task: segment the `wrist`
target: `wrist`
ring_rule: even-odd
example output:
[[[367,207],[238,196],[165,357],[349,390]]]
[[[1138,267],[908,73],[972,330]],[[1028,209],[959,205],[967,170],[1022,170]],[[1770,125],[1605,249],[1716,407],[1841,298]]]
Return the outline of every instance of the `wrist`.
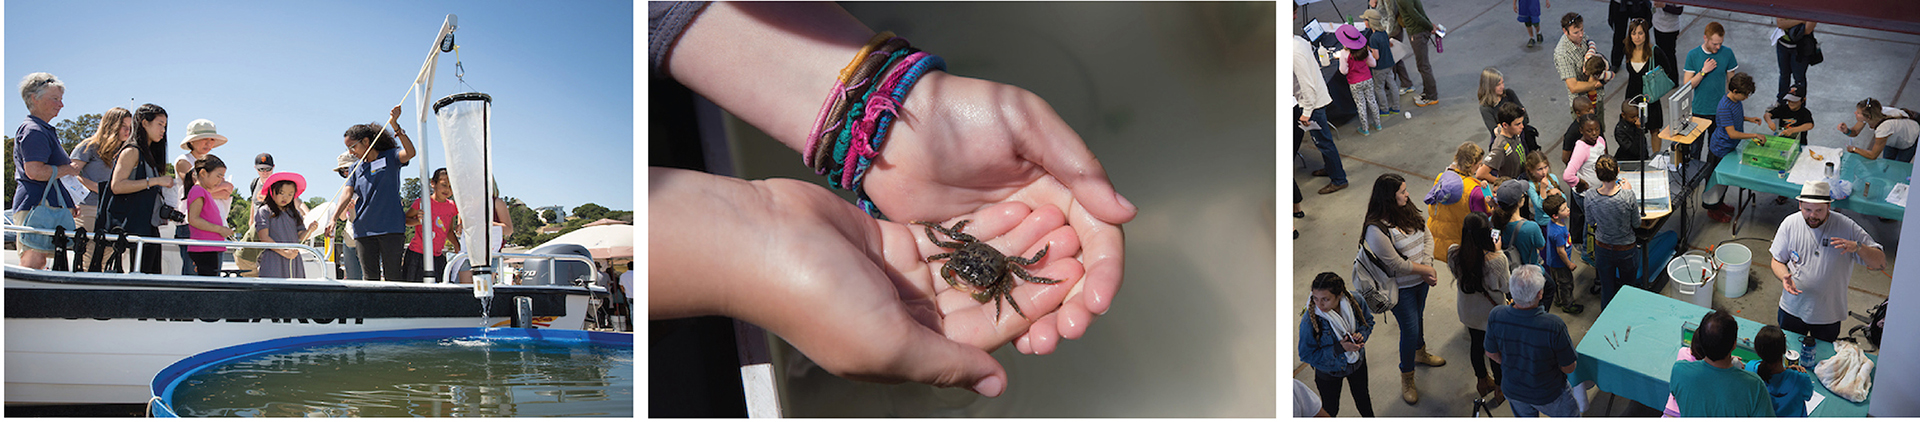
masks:
[[[797,151],[803,151],[819,104],[850,58],[854,57],[875,33],[836,5],[793,3],[714,3],[686,30],[667,64],[669,73],[685,85]],[[811,22],[791,27],[772,27],[754,16],[782,16],[791,22]]]

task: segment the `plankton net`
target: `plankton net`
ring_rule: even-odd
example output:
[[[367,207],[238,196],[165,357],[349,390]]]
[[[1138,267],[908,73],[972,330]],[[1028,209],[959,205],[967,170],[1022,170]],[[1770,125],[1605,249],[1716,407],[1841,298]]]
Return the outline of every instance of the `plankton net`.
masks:
[[[455,203],[471,205],[458,207],[460,220],[466,222],[460,235],[462,250],[468,251],[468,259],[472,269],[476,297],[490,297],[493,280],[492,262],[497,233],[492,231],[493,209],[491,182],[491,152],[490,96],[483,93],[467,92],[450,95],[437,101],[433,107],[440,131],[442,144],[447,157],[447,169]]]

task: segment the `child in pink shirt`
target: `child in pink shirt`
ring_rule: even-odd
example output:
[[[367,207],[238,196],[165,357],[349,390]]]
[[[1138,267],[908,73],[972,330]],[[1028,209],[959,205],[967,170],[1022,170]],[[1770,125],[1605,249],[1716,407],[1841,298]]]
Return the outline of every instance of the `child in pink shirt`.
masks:
[[[217,156],[209,154],[195,162],[193,166],[185,175],[187,191],[183,199],[187,206],[186,211],[188,218],[190,238],[200,240],[226,240],[234,235],[234,231],[225,226],[225,218],[220,212],[220,207],[205,186],[218,186],[225,180],[226,166]],[[195,272],[203,276],[218,276],[221,268],[221,255],[226,248],[219,246],[187,246],[187,256],[193,261]]]

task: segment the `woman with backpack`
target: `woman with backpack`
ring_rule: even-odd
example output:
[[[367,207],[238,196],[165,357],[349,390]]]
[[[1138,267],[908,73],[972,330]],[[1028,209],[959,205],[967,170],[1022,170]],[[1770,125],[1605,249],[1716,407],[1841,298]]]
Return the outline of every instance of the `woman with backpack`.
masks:
[[[1447,251],[1447,260],[1450,270],[1455,276],[1459,290],[1456,300],[1456,307],[1460,320],[1468,329],[1470,336],[1470,359],[1478,383],[1476,387],[1478,397],[1499,389],[1502,372],[1499,362],[1489,362],[1483,348],[1489,316],[1494,308],[1506,303],[1505,291],[1509,274],[1509,262],[1494,236],[1495,232],[1487,213],[1475,212],[1464,220],[1461,242]],[[1491,402],[1499,401],[1504,397],[1497,394]],[[1490,363],[1491,373],[1487,370]]]
[[[1367,385],[1368,380],[1364,346],[1373,329],[1374,322],[1365,305],[1347,291],[1345,281],[1331,271],[1318,274],[1312,283],[1310,304],[1304,309],[1299,330],[1298,354],[1302,361],[1315,369],[1315,383],[1323,400],[1323,409],[1331,416],[1337,416],[1339,411],[1340,393],[1339,389],[1343,381],[1349,383],[1356,407],[1363,417],[1374,417]]]
[[[1869,98],[1856,104],[1856,123],[1850,127],[1845,124],[1839,124],[1839,130],[1850,137],[1858,136],[1864,128],[1872,128],[1874,133],[1872,141],[1867,148],[1848,146],[1845,151],[1871,159],[1881,158],[1883,154],[1890,160],[1911,163],[1915,155],[1915,142],[1920,139],[1920,113],[1900,108],[1884,107],[1877,99]]]
[[[1382,269],[1391,280],[1397,300],[1393,302],[1391,313],[1400,327],[1400,370],[1403,380],[1403,400],[1410,404],[1418,402],[1418,393],[1414,383],[1414,371],[1416,363],[1434,367],[1445,366],[1446,361],[1427,352],[1423,329],[1424,313],[1430,287],[1437,284],[1437,273],[1431,262],[1432,238],[1428,235],[1422,212],[1408,196],[1405,179],[1396,174],[1382,174],[1376,179],[1367,208],[1361,245],[1383,264]]]

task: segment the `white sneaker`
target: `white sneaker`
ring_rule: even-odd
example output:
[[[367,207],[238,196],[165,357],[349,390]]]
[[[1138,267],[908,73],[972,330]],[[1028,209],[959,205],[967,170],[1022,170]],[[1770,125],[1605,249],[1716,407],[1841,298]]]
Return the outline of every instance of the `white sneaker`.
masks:
[[[1399,90],[1399,94],[1402,95],[1407,95],[1412,93],[1415,92],[1415,89],[1408,87],[1410,88],[1402,88]]]

